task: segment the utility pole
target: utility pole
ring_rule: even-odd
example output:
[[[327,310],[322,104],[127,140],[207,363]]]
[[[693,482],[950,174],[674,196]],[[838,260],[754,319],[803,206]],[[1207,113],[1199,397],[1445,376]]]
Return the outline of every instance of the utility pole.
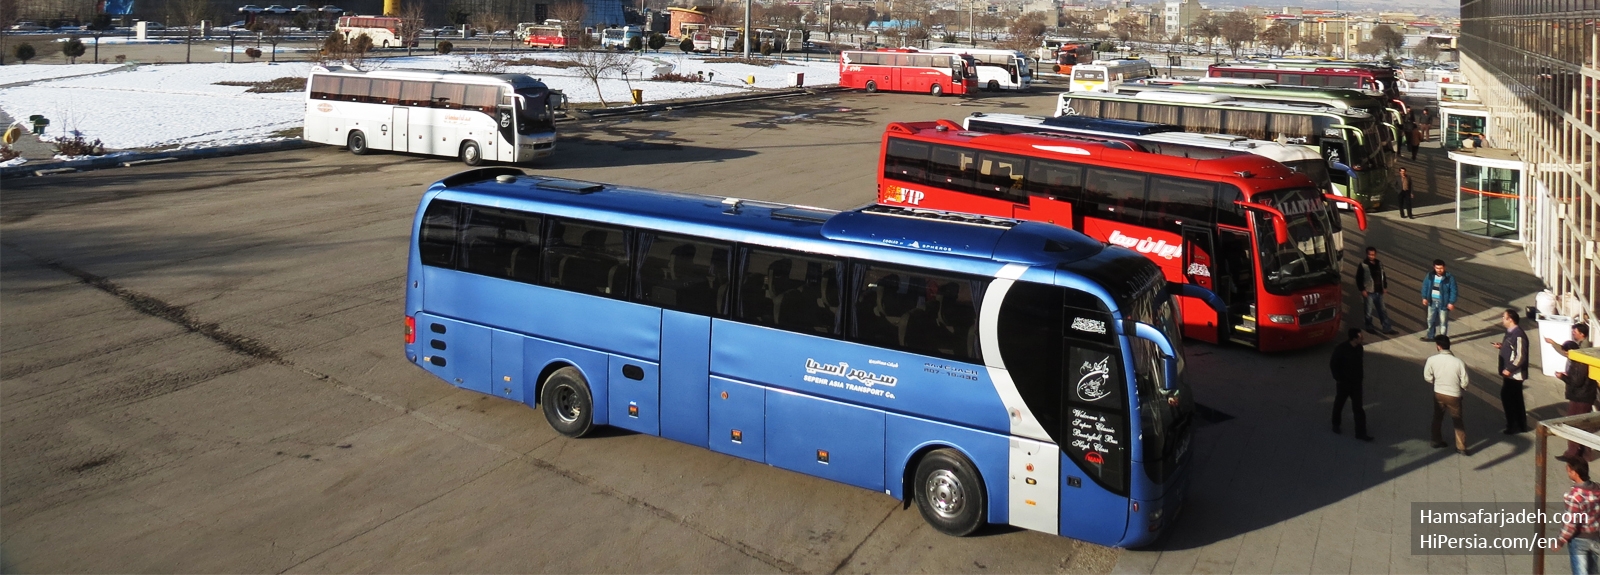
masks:
[[[751,8],[751,0],[744,0],[744,13],[743,36],[743,58],[750,59],[750,47],[751,39],[750,30]]]
[[[976,34],[974,26],[975,18],[975,0],[969,0],[969,23],[968,32],[970,45],[974,47],[976,46]]]

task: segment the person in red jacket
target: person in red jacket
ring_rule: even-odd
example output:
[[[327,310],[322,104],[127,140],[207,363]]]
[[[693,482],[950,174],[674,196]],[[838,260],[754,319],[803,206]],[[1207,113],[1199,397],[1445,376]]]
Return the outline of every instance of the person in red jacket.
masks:
[[[1600,573],[1600,486],[1590,480],[1588,462],[1580,459],[1567,461],[1568,475],[1575,485],[1563,497],[1566,507],[1567,516],[1556,547],[1564,544],[1568,546],[1573,574],[1578,575]]]

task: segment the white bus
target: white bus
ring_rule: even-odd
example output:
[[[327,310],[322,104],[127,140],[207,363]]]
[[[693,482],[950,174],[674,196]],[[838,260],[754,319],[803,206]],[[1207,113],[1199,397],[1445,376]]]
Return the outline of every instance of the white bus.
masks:
[[[642,28],[638,26],[626,26],[618,28],[610,28],[602,31],[601,48],[608,49],[625,50],[629,49],[629,43],[632,38],[643,38]]]
[[[404,46],[403,19],[396,17],[370,16],[342,16],[337,21],[336,32],[342,35],[346,42],[353,42],[357,38],[365,34],[372,42],[372,46],[379,48],[400,47]]]
[[[976,63],[978,87],[989,91],[1006,90],[1024,90],[1031,86],[1033,75],[1026,53],[1014,50],[952,47],[945,47],[927,50],[934,53],[970,54]]]
[[[1153,68],[1148,61],[1141,59],[1117,59],[1115,60],[1097,60],[1090,64],[1079,64],[1072,68],[1069,91],[1080,92],[1113,92],[1123,83],[1153,77]]]
[[[307,82],[304,140],[346,147],[355,155],[380,150],[459,157],[469,167],[488,161],[520,163],[553,154],[556,137],[554,112],[564,107],[565,96],[529,76],[520,74],[487,74],[410,70],[361,71],[338,66],[314,67]]]

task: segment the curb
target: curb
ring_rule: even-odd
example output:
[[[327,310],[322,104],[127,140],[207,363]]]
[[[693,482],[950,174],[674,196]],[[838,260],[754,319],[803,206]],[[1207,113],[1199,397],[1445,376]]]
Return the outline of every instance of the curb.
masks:
[[[593,112],[578,110],[571,110],[567,112],[570,118],[576,113],[594,119],[652,112],[674,109],[683,109],[775,99],[844,91],[848,89],[834,85],[826,85],[814,88],[790,88],[754,94],[737,94],[703,99],[685,100],[607,108]]]
[[[78,160],[45,162],[0,168],[0,179],[47,175],[115,167],[127,167],[164,161],[187,160],[298,149],[310,146],[309,142],[297,138],[266,142],[204,148],[185,149],[157,152],[123,154]]]

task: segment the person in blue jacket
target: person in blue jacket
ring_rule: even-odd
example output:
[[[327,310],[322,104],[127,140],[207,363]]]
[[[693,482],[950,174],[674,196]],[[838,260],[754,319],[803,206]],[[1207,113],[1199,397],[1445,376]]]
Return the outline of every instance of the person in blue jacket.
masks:
[[[1433,341],[1437,335],[1448,335],[1448,317],[1457,299],[1457,285],[1454,276],[1447,271],[1444,260],[1435,259],[1433,263],[1433,273],[1425,275],[1421,283],[1422,302],[1427,311],[1427,334],[1420,339],[1426,341]]]

